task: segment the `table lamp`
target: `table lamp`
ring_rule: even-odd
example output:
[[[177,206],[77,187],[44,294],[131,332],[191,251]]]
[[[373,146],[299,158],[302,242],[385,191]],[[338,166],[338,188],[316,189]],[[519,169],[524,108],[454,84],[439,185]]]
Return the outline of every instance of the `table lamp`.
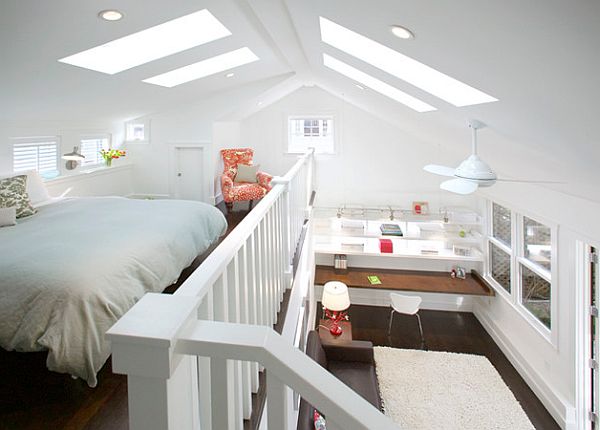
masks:
[[[340,322],[349,318],[345,311],[350,307],[350,301],[347,287],[344,283],[337,281],[329,281],[324,286],[323,293],[321,302],[325,313],[325,316],[331,320],[330,333],[335,336],[338,336],[342,334],[342,327],[340,326]]]

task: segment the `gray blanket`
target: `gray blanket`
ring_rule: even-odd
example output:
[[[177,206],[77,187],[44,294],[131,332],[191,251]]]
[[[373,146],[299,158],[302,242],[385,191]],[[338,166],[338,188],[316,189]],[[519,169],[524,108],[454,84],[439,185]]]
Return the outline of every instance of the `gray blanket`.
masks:
[[[39,214],[20,220],[16,226],[0,228],[0,346],[8,350],[25,351],[48,350],[47,366],[51,370],[81,377],[92,387],[97,383],[96,374],[109,356],[110,348],[103,334],[147,291],[159,292],[176,280],[184,268],[224,233],[227,225],[224,217],[218,209],[200,202],[168,200],[134,200],[116,197],[70,199],[39,208]]]

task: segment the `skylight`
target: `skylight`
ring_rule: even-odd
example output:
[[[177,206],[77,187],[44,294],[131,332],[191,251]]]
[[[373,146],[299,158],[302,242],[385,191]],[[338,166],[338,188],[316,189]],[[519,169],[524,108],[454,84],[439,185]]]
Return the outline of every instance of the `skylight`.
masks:
[[[388,84],[326,54],[323,54],[324,65],[346,76],[351,79],[364,85],[369,88],[395,100],[419,112],[435,111],[436,108]]]
[[[57,61],[93,70],[111,75],[149,62],[182,51],[231,35],[230,31],[206,9],[199,11],[129,35],[64,58]]]
[[[145,82],[170,88],[187,82],[201,78],[259,60],[259,59],[249,48],[245,47],[240,49],[223,54],[158,75],[144,80]]]
[[[321,37],[322,41],[334,47],[417,87],[458,107],[497,101],[497,99],[415,60],[370,39],[320,16]]]

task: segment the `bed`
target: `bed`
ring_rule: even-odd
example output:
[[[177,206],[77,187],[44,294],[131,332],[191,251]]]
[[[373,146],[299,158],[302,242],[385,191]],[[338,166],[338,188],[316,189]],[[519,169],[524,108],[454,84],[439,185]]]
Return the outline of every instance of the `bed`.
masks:
[[[187,267],[225,232],[227,224],[223,214],[216,208],[200,202],[169,200],[137,200],[118,197],[65,198],[39,207],[36,215],[19,219],[17,225],[0,229],[0,346],[5,349],[25,352],[47,350],[47,367],[51,370],[82,378],[92,387],[97,384],[96,374],[110,355],[110,347],[103,334],[147,291],[160,292],[177,280],[182,270]]]

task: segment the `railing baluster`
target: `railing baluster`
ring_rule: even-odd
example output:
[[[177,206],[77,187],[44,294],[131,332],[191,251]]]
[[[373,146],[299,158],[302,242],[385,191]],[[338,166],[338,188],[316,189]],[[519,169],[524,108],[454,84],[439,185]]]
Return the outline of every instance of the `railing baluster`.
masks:
[[[240,316],[239,323],[248,324],[250,323],[249,315],[248,294],[248,279],[247,275],[248,271],[247,260],[246,244],[244,243],[238,252],[239,293],[239,302]],[[252,413],[251,390],[251,369],[250,362],[246,361],[241,362],[242,370],[242,397],[243,415],[244,419],[250,419]]]
[[[267,371],[266,380],[267,378],[267,419],[268,429],[282,430],[288,428],[288,403],[287,399],[288,391],[286,385],[273,374]]]
[[[260,253],[261,257],[261,273],[263,277],[262,281],[263,287],[264,311],[265,320],[264,321],[265,325],[271,327],[273,324],[273,318],[271,310],[272,308],[272,303],[270,292],[270,283],[268,267],[269,267],[268,254],[268,227],[265,216],[261,223],[261,249]]]
[[[212,412],[212,428],[227,430],[236,430],[235,393],[234,364],[233,360],[210,359],[210,363]],[[226,322],[229,321],[228,278],[228,271],[224,271],[213,287],[213,298],[214,320]]]
[[[239,304],[239,279],[238,256],[237,253],[227,267],[227,284],[229,309],[229,322],[236,323],[240,321]],[[242,367],[240,361],[233,361],[233,377],[235,390],[234,399],[235,428],[241,430],[243,426],[243,400]]]
[[[211,391],[211,358],[198,356],[198,399],[199,405],[200,429],[212,429],[212,414],[211,410],[212,406]],[[198,319],[203,320],[214,320],[213,286],[208,292],[202,301],[198,311]]]
[[[248,294],[249,324],[258,325],[259,323],[258,294],[257,284],[256,258],[256,249],[255,238],[256,230],[250,234],[250,235],[246,242],[246,257],[247,267],[248,289]],[[251,362],[251,390],[254,394],[258,392],[259,384],[259,367],[257,362]]]

